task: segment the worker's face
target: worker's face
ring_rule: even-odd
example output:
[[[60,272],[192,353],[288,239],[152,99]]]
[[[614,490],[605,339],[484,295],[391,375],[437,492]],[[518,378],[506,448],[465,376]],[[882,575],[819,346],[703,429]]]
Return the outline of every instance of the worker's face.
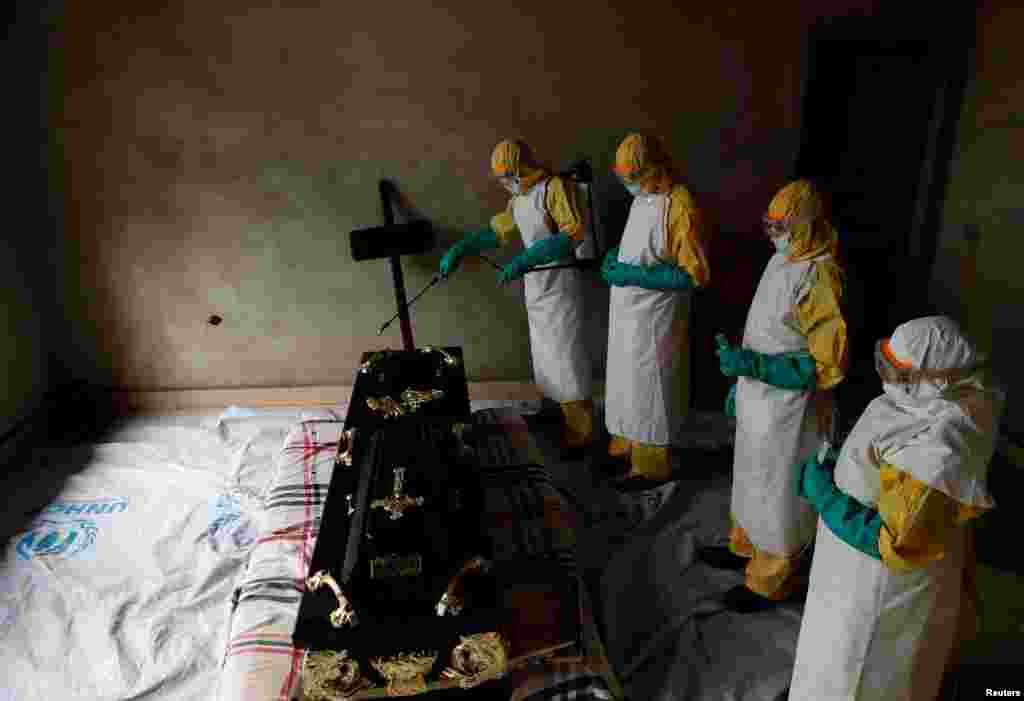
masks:
[[[642,194],[643,192],[642,186],[638,183],[634,182],[628,182],[624,180],[621,180],[622,184],[632,197],[636,197]]]
[[[501,185],[512,195],[516,195],[520,194],[520,182],[518,177],[514,176],[502,176],[498,178]]]
[[[785,220],[769,218],[766,214],[762,221],[764,232],[769,239],[774,239],[789,235],[791,228]]]
[[[790,220],[782,220],[770,218],[766,215],[763,219],[763,225],[765,233],[775,248],[777,253],[785,254],[789,252],[791,241],[792,226]]]
[[[617,171],[614,171],[617,179],[624,188],[628,191],[631,196],[636,197],[642,194],[643,190],[639,182],[627,180],[622,174]]]

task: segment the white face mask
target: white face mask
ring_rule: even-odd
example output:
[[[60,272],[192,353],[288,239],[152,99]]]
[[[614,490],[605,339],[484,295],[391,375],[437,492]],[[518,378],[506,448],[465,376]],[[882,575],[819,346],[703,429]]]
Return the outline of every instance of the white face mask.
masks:
[[[773,238],[771,240],[777,252],[783,254],[789,251],[790,245],[790,237],[787,233]]]
[[[887,395],[896,400],[907,400],[911,398],[907,386],[900,384],[887,383],[883,382],[883,390]]]
[[[501,178],[501,183],[510,194],[515,195],[520,194],[520,184],[519,177],[507,177]]]
[[[636,197],[642,194],[643,191],[641,186],[636,183],[624,183],[623,184],[632,197]]]

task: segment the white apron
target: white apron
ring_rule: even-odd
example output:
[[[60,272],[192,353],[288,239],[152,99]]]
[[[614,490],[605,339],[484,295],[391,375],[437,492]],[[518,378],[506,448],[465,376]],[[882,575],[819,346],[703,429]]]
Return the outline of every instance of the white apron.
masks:
[[[651,290],[630,286],[612,286],[610,293],[610,311],[606,390],[606,426],[611,434],[649,445],[668,446],[678,435],[688,407],[690,341],[688,327],[691,291]],[[618,260],[623,263],[647,266],[656,265],[665,261],[667,236],[666,224],[670,198],[665,194],[639,196],[634,198],[619,249]]]
[[[524,277],[525,302],[528,315],[535,382],[542,395],[558,402],[591,399],[592,368],[590,357],[585,348],[584,327],[584,300],[579,271],[571,267],[544,272],[531,272]],[[545,204],[547,181],[542,181],[525,194],[514,197],[512,213],[527,248],[537,241],[552,235],[548,222]],[[574,257],[570,256],[545,265],[573,263]]]
[[[732,498],[732,514],[757,549],[778,556],[790,557],[801,551],[813,538],[816,512],[796,494],[795,466],[817,452],[823,443],[809,392],[779,388],[749,377],[740,377],[737,382],[736,403],[736,433]],[[767,264],[748,314],[742,346],[766,354],[808,351],[807,338],[800,332],[795,315],[797,303],[809,292],[813,281],[816,262],[827,257],[798,262],[788,262],[783,254],[776,254]]]
[[[950,528],[944,558],[909,573],[898,573],[841,541],[821,521],[819,525],[809,591],[799,635],[790,701],[825,701],[832,699],[864,701],[935,701],[955,639],[960,611],[967,528]],[[992,501],[984,481],[984,470],[993,452],[998,410],[966,413],[949,401],[937,415],[902,410],[885,394],[869,405],[842,447],[835,473],[837,487],[864,505],[877,509],[880,487],[879,458],[964,503],[990,507]],[[975,430],[945,431],[944,426],[969,420]],[[967,457],[956,471],[950,469],[948,455]],[[969,446],[953,446],[947,441],[969,437]]]

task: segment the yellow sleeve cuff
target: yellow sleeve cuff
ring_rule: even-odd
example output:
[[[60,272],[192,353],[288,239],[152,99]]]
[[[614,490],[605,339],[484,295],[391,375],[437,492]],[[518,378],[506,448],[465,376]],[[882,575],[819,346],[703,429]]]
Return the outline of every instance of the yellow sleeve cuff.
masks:
[[[562,177],[553,177],[548,181],[545,202],[548,214],[559,232],[565,233],[574,244],[578,244],[583,241],[584,233],[582,221],[577,204],[575,187],[565,182]]]
[[[978,508],[961,504],[938,490],[934,489],[883,461],[880,469],[881,487],[878,510],[883,522],[879,537],[879,549],[883,562],[891,569],[902,572],[912,571],[945,556],[945,544],[949,530],[982,513]]]
[[[691,194],[683,186],[675,185],[670,193],[670,205],[666,225],[666,255],[670,262],[684,269],[690,276],[698,287],[706,287],[710,281],[710,268],[706,254],[707,246],[707,231],[702,217]]]
[[[520,235],[511,211],[507,211],[495,215],[491,220],[491,227],[495,232],[499,241],[502,246],[508,245],[515,242]]]
[[[815,358],[818,390],[832,389],[843,380],[849,365],[847,325],[843,311],[844,295],[842,271],[832,260],[816,263],[811,290],[797,303],[796,316],[802,332],[808,339],[809,353]]]

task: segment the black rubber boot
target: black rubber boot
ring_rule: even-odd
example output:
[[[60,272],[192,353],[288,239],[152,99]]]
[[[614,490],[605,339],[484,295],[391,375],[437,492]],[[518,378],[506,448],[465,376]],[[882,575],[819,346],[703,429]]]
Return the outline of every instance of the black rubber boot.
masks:
[[[601,480],[614,482],[626,478],[631,470],[631,464],[628,458],[614,458],[605,454],[603,454],[593,462],[593,469],[596,476]]]
[[[631,464],[629,456],[613,457],[607,453],[610,439],[605,431],[601,436],[595,439],[590,448],[592,459],[590,464],[594,474],[600,481],[611,480],[624,478],[630,472]]]
[[[549,426],[556,425],[561,425],[563,418],[562,410],[559,404],[545,400],[538,411],[530,417],[539,425]]]
[[[780,602],[774,601],[759,595],[741,584],[729,590],[723,595],[722,600],[728,609],[737,613],[750,613],[768,610],[776,607]]]
[[[727,547],[723,546],[698,547],[697,554],[698,560],[710,566],[718,569],[733,570],[741,570],[745,568],[750,560],[735,554]]]
[[[625,476],[612,482],[612,488],[622,493],[629,493],[647,491],[661,487],[673,480],[670,479],[662,480],[651,479],[640,475],[635,475],[629,476],[628,471]]]

